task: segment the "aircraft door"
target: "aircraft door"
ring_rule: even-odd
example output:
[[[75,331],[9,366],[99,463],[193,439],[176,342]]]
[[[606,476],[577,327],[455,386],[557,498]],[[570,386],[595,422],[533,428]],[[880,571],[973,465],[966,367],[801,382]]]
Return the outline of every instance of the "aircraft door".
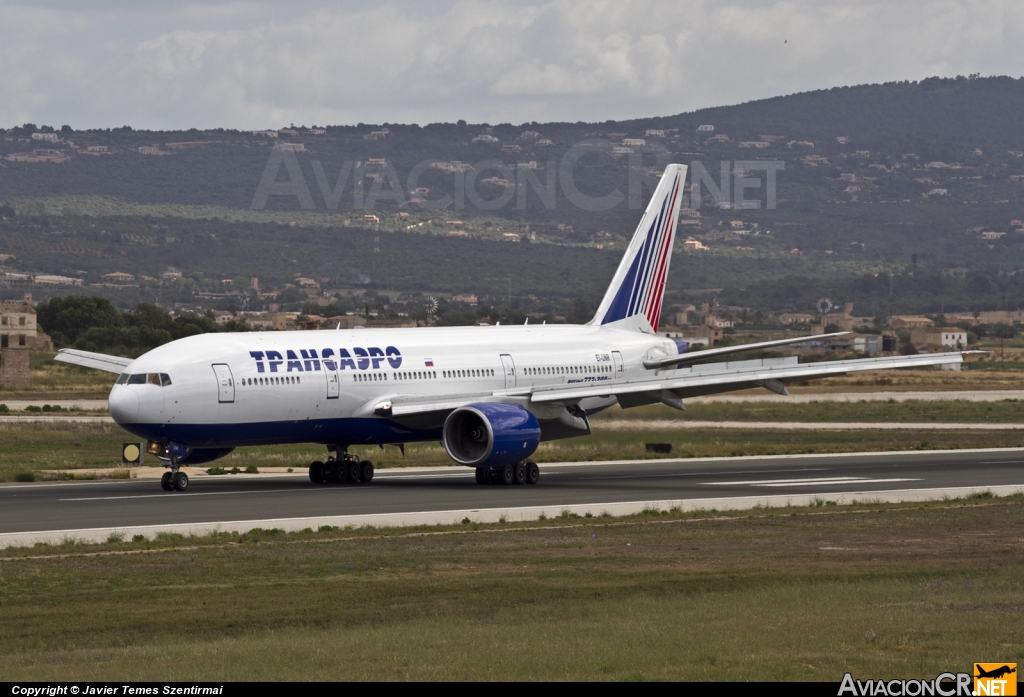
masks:
[[[227,364],[213,364],[212,366],[217,380],[219,393],[218,400],[221,403],[233,403],[235,396],[235,388],[232,374]]]
[[[327,399],[338,399],[340,394],[340,382],[338,372],[337,370],[330,370],[327,368],[326,361],[322,361],[323,369],[325,373],[327,382]]]
[[[505,388],[511,388],[516,386],[516,369],[511,355],[507,354],[501,354],[500,358],[503,366],[505,382]]]
[[[623,376],[623,371],[624,369],[622,356],[619,351],[612,351],[612,356],[614,368],[613,379],[621,379]]]

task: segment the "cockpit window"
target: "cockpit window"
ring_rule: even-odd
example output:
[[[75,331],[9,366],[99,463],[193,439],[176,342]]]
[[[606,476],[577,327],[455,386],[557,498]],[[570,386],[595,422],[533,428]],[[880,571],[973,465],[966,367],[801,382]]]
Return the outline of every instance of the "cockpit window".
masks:
[[[158,386],[168,386],[172,383],[169,375],[165,373],[141,373],[139,374],[121,374],[118,379],[116,384],[140,385],[147,384]]]

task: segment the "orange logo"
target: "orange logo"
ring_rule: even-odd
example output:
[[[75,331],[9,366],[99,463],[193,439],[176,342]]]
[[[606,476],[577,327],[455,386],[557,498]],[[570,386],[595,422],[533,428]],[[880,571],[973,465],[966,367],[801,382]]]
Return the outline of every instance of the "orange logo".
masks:
[[[1017,663],[974,663],[974,690],[973,694],[977,697],[987,697],[991,696],[1008,697],[1017,695]]]

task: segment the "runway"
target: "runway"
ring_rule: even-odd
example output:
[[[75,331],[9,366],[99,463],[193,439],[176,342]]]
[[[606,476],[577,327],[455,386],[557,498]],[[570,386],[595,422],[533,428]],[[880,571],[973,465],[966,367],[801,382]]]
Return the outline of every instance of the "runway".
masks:
[[[159,532],[201,533],[217,529],[243,531],[256,527],[295,530],[322,525],[398,525],[452,523],[468,518],[474,521],[527,520],[562,512],[626,514],[646,508],[722,509],[805,504],[816,501],[935,499],[986,490],[1002,495],[1024,490],[1024,452],[1014,449],[948,451],[543,464],[541,482],[536,486],[482,486],[475,483],[472,469],[442,468],[380,471],[370,485],[313,485],[304,474],[196,477],[187,493],[164,493],[154,479],[0,485],[0,547],[71,538],[102,541],[112,531],[151,536]]]

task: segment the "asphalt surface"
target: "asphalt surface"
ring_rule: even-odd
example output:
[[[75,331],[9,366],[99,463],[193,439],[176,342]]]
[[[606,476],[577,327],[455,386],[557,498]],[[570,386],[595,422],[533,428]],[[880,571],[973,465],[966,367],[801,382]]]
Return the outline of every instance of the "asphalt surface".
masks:
[[[384,470],[368,485],[313,485],[304,475],[195,477],[186,493],[165,493],[155,479],[62,483],[0,485],[0,533],[67,530],[378,514],[404,514],[420,512],[686,499],[692,500],[786,494],[823,496],[847,492],[904,491],[966,487],[1024,486],[1024,451],[891,453],[823,456],[640,461],[629,463],[582,463],[541,465],[541,482],[535,486],[493,486],[476,484],[472,469]]]

